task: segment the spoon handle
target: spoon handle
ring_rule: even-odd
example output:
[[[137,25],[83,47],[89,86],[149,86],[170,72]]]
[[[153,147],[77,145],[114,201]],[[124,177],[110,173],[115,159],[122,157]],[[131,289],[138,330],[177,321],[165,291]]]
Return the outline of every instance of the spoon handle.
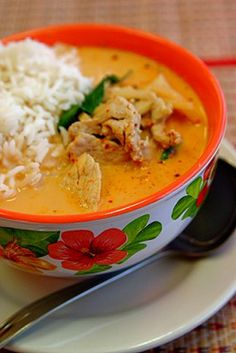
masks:
[[[124,270],[114,273],[108,273],[86,279],[80,282],[67,287],[63,288],[44,297],[26,306],[17,312],[0,324],[0,349],[4,347],[17,336],[21,334],[57,310],[107,285],[145,266],[170,253],[170,250],[164,250],[155,254],[147,259],[140,262]]]

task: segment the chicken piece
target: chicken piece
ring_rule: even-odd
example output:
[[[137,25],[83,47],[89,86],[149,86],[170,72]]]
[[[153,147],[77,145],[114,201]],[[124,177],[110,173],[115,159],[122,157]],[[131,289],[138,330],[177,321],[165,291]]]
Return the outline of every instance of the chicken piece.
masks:
[[[178,145],[182,142],[182,138],[180,134],[176,131],[173,129],[170,130],[166,132],[165,130],[165,126],[162,124],[156,124],[151,127],[151,132],[154,139],[157,142],[165,149],[169,147],[172,147]]]
[[[81,205],[88,208],[95,210],[97,209],[100,200],[101,194],[101,183],[102,177],[100,168],[99,164],[95,161],[91,155],[84,153],[78,159],[76,164],[78,172],[78,194]]]
[[[96,109],[92,118],[87,114],[83,112],[80,116],[80,120],[74,123],[70,126],[68,130],[69,137],[72,141],[79,133],[84,132],[89,134],[93,134],[97,135],[101,134],[102,124],[107,120],[110,118],[109,111],[107,108],[106,104],[100,104]]]
[[[93,135],[88,133],[83,132],[79,132],[72,142],[68,145],[67,149],[67,153],[69,158],[71,162],[75,162],[81,154],[86,152],[88,153],[99,162],[103,161],[107,161],[120,162],[125,161],[129,159],[129,155],[124,151],[122,147],[115,142],[108,139],[100,139]]]
[[[143,115],[147,114],[152,108],[153,103],[152,100],[141,100],[134,103],[134,105],[135,107],[138,112],[142,117],[143,119]]]
[[[149,154],[148,150],[149,140],[142,140],[140,126],[148,132],[149,130],[155,141],[165,148],[179,144],[181,140],[180,134],[174,130],[166,131],[165,127],[166,121],[173,112],[173,105],[160,97],[154,91],[158,85],[156,79],[151,85],[141,89],[130,86],[126,87],[121,87],[115,86],[110,88],[107,93],[108,100],[97,107],[92,118],[85,114],[81,116],[79,121],[71,125],[68,131],[69,137],[72,141],[69,145],[67,150],[70,160],[75,161],[81,153],[88,152],[98,161],[123,161],[129,159],[140,162],[147,158]],[[166,91],[173,90],[171,98],[180,99],[181,95],[177,92],[165,81],[167,86]],[[159,80],[162,80],[162,75],[159,75]]]
[[[108,96],[112,97],[114,96],[118,96],[126,98],[128,100],[133,100],[131,99],[138,100],[150,100],[151,89],[141,88],[135,88],[131,86],[122,87],[116,86],[113,87],[112,86],[108,92]]]
[[[135,98],[143,96],[149,100],[141,100],[136,102],[135,105],[140,114],[146,114],[143,118],[142,116],[141,124],[143,128],[149,128],[154,139],[157,142],[164,148],[177,145],[182,141],[180,134],[173,129],[169,131],[165,132],[165,125],[168,118],[173,112],[172,104],[165,102],[162,98],[158,97],[154,92],[148,91],[144,96],[144,90],[140,90],[136,89],[136,91],[140,91],[140,95],[134,94]],[[135,89],[132,89],[133,93],[134,93]],[[150,112],[150,114],[146,113]]]
[[[130,86],[126,87],[114,87],[110,92],[111,95],[124,97],[128,100],[135,100],[134,105],[139,114],[143,115],[151,111],[155,110],[161,118],[164,114],[164,117],[171,115],[173,111],[173,107],[169,102],[165,102],[162,98],[157,96],[155,92],[151,90],[151,86],[144,89],[136,88]]]
[[[164,124],[166,120],[173,112],[173,108],[171,104],[170,103],[166,103],[163,99],[159,97],[155,97],[155,98],[153,101],[153,103],[151,113],[151,118],[154,124],[158,123],[162,123]]]
[[[153,125],[150,130],[153,137],[156,142],[157,142],[165,149],[172,146],[172,147],[177,145],[181,143],[182,142],[182,138],[180,134],[181,133],[179,133],[173,129],[166,131],[166,121],[173,111],[172,105],[170,103],[166,103],[162,98],[158,97],[157,96],[155,102],[154,100],[153,108],[151,114],[151,119],[153,123]]]
[[[196,122],[202,114],[202,112],[197,112],[192,102],[190,102],[171,86],[162,74],[159,74],[157,78],[150,84],[144,88],[135,88],[131,86],[125,87],[111,87],[109,93],[110,97],[123,97],[133,103],[136,109],[141,116],[141,125],[144,130],[150,131],[153,138],[161,147],[165,149],[171,146],[175,146],[181,143],[182,141],[181,135],[173,129],[166,131],[166,122],[175,109],[183,113],[189,119],[194,122]],[[104,125],[111,128],[121,143],[122,143],[122,135],[117,135],[118,127],[118,123],[107,120]]]
[[[68,145],[67,149],[67,153],[70,161],[72,162],[76,162],[79,156],[86,152],[93,156],[94,158],[95,154],[98,158],[103,152],[103,150],[99,139],[98,139],[93,135],[86,132],[81,132],[78,130],[76,135],[74,137],[73,141]]]
[[[194,123],[197,123],[206,116],[202,108],[195,107],[193,103],[189,101],[172,87],[166,79],[163,74],[158,74],[157,78],[146,88],[151,90],[161,97],[167,102],[171,103],[176,110],[184,114],[188,119]]]
[[[94,134],[99,134],[101,129],[101,126],[98,125],[96,121],[95,121],[91,118],[88,119],[76,122],[71,125],[68,130],[68,134],[71,141],[72,140],[77,137],[80,133],[85,133],[93,135]]]
[[[123,147],[125,151],[129,153],[131,157],[134,161],[142,161],[143,159],[142,147],[143,145],[140,134],[140,127],[141,117],[135,108],[134,105],[129,102],[123,97],[118,96],[109,100],[106,104],[106,113],[110,118],[103,123],[102,132],[103,135],[111,137],[118,140]]]
[[[130,100],[135,100],[134,105],[139,114],[142,115],[142,120],[143,120],[143,115],[147,115],[147,113],[151,113],[151,118],[152,124],[150,124],[150,121],[147,116],[144,117],[146,121],[142,121],[141,122],[141,126],[149,126],[159,122],[163,121],[173,113],[173,108],[171,103],[165,102],[162,98],[157,96],[155,92],[151,91],[150,88],[140,89],[134,88],[130,86],[128,87],[122,87],[124,88],[116,87],[112,88],[110,94],[116,96],[118,94],[123,97]]]
[[[95,109],[94,113],[93,118],[97,124],[102,124],[107,120],[110,118],[110,113],[106,103],[102,103]]]
[[[100,168],[99,164],[95,161],[91,155],[87,153],[83,153],[72,166],[68,172],[65,178],[65,186],[71,191],[78,196],[79,202],[81,206],[95,211],[98,207],[100,201],[101,193],[101,183],[102,177]]]

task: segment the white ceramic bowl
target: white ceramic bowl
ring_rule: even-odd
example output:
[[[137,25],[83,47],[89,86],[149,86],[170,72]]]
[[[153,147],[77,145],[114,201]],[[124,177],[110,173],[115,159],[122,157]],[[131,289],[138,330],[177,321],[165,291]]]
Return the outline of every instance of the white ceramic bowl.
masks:
[[[188,224],[196,214],[206,195],[212,179],[212,173],[220,143],[223,137],[226,121],[224,99],[220,88],[216,80],[202,61],[184,49],[158,36],[132,29],[109,25],[74,24],[43,28],[14,35],[3,40],[4,43],[30,37],[50,45],[56,42],[63,42],[75,45],[82,45],[109,46],[132,51],[162,62],[184,78],[194,89],[202,101],[208,116],[209,124],[209,138],[207,146],[201,157],[187,172],[166,188],[141,200],[117,209],[80,215],[50,216],[25,214],[0,209],[0,256],[10,264],[24,270],[44,275],[64,277],[72,277],[98,274],[105,271],[114,271],[134,264],[160,250],[175,238]]]

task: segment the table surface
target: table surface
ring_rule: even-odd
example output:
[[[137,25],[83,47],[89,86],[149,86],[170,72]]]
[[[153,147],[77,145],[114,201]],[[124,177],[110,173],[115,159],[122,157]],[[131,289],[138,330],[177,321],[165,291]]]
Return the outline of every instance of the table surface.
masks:
[[[4,0],[0,0],[0,38],[15,32],[57,23],[80,22],[91,22],[114,23],[138,28],[162,35],[187,48],[204,59],[236,58],[236,0],[109,0]],[[206,322],[199,327],[180,338],[167,344],[148,351],[147,353],[159,352],[164,353],[236,353],[236,294],[225,306]],[[236,66],[216,66],[211,68],[221,83],[226,98],[228,109],[228,124],[226,132],[226,136],[236,148]],[[0,353],[7,353],[7,350],[0,350]]]

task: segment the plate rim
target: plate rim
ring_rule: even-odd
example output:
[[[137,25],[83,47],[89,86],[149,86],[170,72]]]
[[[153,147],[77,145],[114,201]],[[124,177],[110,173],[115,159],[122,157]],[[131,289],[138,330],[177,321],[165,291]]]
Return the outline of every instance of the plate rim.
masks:
[[[142,344],[136,343],[126,347],[125,350],[121,347],[116,346],[112,351],[110,350],[101,351],[101,348],[90,353],[135,353],[142,352],[149,349],[155,348],[168,343],[186,334],[207,320],[223,307],[230,299],[236,291],[236,277],[235,275],[229,285],[222,291],[220,296],[216,296],[213,300],[211,307],[204,307],[198,314],[193,316],[183,323],[180,327],[176,327],[174,331],[166,333],[165,335],[161,337],[157,335],[151,339],[144,340]],[[18,343],[14,342],[8,346],[6,348],[10,351],[21,353],[50,353],[52,351],[47,347],[33,347],[31,342],[28,344],[23,337],[23,341]],[[208,262],[204,263],[200,260],[189,265],[192,269],[200,267],[200,273],[207,272],[207,266],[209,267]],[[232,237],[226,245],[229,246],[236,240],[236,230],[235,230]],[[236,241],[233,247],[229,250],[236,254]],[[152,305],[158,305],[158,298],[152,302]],[[226,258],[229,256],[227,251],[223,253]],[[61,353],[62,351],[57,346],[57,352]],[[83,351],[78,350],[77,346],[77,353],[83,353]],[[193,276],[194,271],[191,271],[190,276]],[[72,353],[71,347],[67,352]],[[63,319],[59,317],[59,321],[63,321]],[[113,315],[121,315],[116,313]],[[126,310],[124,315],[127,315]],[[179,285],[183,287],[183,284]]]

